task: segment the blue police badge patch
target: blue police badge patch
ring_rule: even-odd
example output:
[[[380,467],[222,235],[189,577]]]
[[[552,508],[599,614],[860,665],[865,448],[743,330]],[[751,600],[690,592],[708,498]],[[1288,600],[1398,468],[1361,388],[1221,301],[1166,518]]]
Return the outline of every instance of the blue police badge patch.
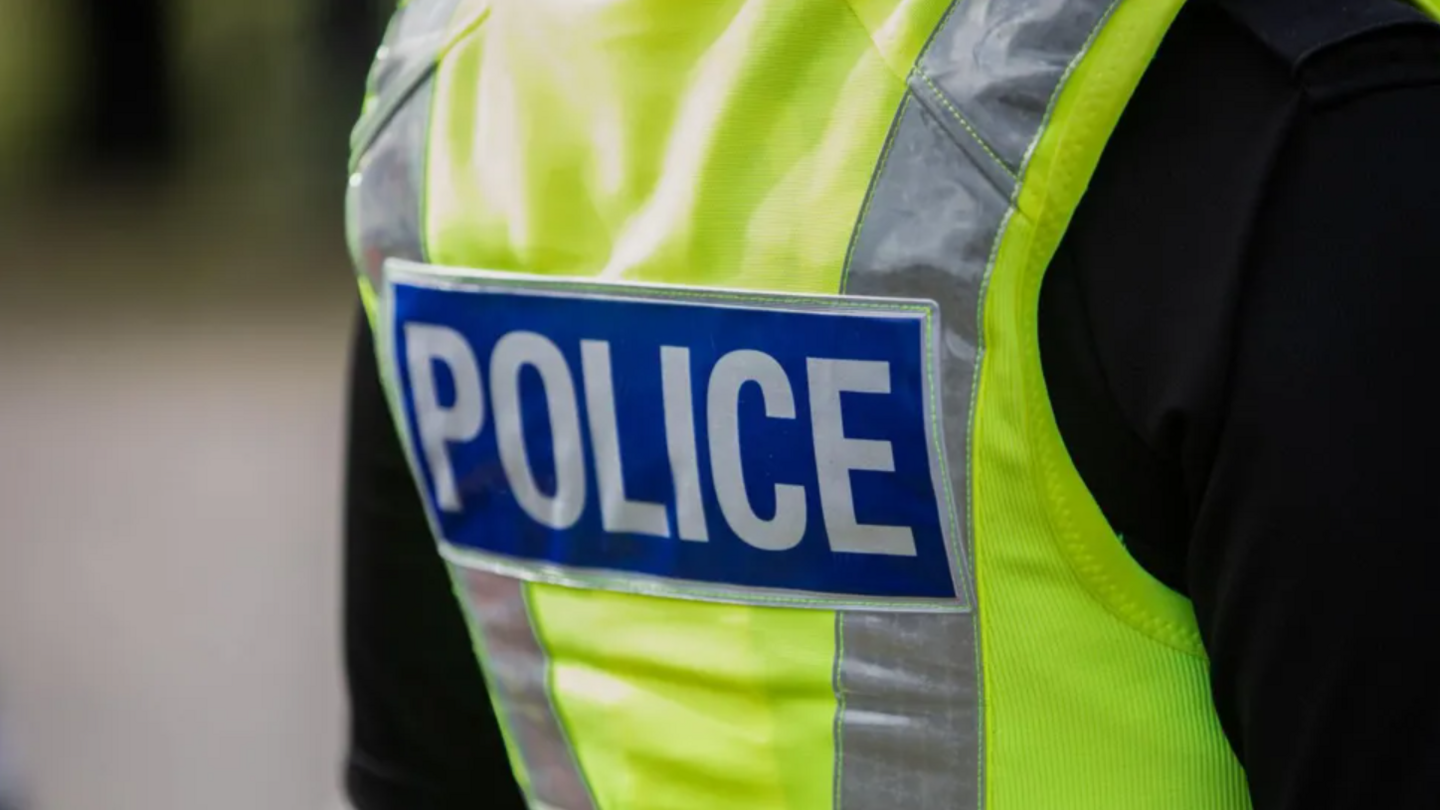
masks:
[[[383,293],[381,350],[400,427],[442,552],[457,563],[539,581],[684,598],[831,608],[965,610],[957,512],[947,476],[938,405],[937,306],[927,301],[754,293],[531,276],[439,268],[391,260]]]

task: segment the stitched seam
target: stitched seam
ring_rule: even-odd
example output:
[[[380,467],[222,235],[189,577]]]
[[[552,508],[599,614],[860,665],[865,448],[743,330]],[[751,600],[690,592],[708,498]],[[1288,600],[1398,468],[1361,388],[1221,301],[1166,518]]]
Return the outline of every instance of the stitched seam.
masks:
[[[521,607],[524,612],[526,620],[538,648],[544,656],[545,675],[544,682],[546,699],[549,711],[556,723],[557,728],[575,774],[586,794],[590,808],[595,808],[594,793],[572,743],[572,736],[567,719],[559,709],[554,696],[555,689],[554,685],[555,675],[554,659],[542,635],[540,624],[535,615],[532,603],[532,593],[528,583],[518,583],[521,594]]]
[[[1078,530],[1074,523],[1071,502],[1058,486],[1060,458],[1058,452],[1039,452],[1046,515],[1054,531],[1057,546],[1084,589],[1104,610],[1123,624],[1172,649],[1192,657],[1205,658],[1194,630],[1157,615],[1137,602],[1130,590],[1120,585],[1098,560],[1087,544],[1081,542]],[[1053,407],[1043,392],[1043,384],[1031,388],[1025,395],[1026,421],[1033,422],[1043,418],[1041,414],[1053,414]],[[1034,245],[1033,239],[1026,248],[1027,258]],[[1043,216],[1043,210],[1049,199],[1047,195],[1038,218]]]
[[[945,27],[953,15],[957,8],[964,4],[967,0],[953,0],[946,10],[926,41],[917,60],[917,65],[921,62],[928,53],[936,38]]]
[[[432,85],[425,115],[424,126],[419,147],[415,212],[416,220],[416,246],[418,255],[422,261],[429,261],[431,254],[429,232],[430,205],[429,200],[429,174],[432,161],[431,147],[432,139],[431,134],[440,95]],[[426,81],[434,81],[434,73]]]
[[[988,301],[990,285],[1002,241],[1017,208],[1012,204],[1007,209],[994,235],[990,251],[977,293],[976,312],[976,353],[972,371],[969,408],[966,417],[966,480],[968,492],[965,500],[967,535],[970,544],[975,607],[974,611],[977,700],[977,809],[984,806],[988,783],[984,779],[988,738],[985,720],[983,649],[985,629],[981,607],[978,538],[975,516],[975,504],[979,502],[982,483],[977,474],[978,445],[976,441],[985,357],[988,353],[985,312]]]
[[[453,34],[444,38],[431,59],[417,65],[395,80],[403,88],[395,92],[392,98],[375,100],[376,106],[368,119],[362,118],[357,125],[351,140],[351,155],[348,168],[350,172],[354,172],[381,134],[401,108],[414,94],[438,69],[440,61],[463,39],[475,31],[489,16],[490,8],[487,4],[481,8]],[[454,8],[447,30],[464,4],[463,0]]]
[[[875,169],[872,175],[860,213],[847,248],[839,286],[839,290],[842,294],[847,290],[854,254],[865,225],[894,144],[897,139],[904,116],[913,97],[913,92],[907,87],[904,96],[896,113]]]
[[[1104,610],[1123,624],[1168,647],[1191,657],[1205,658],[1194,630],[1158,616],[1137,602],[1130,590],[1119,585],[1082,541],[1074,523],[1071,502],[1057,486],[1060,462],[1058,453],[1043,453],[1040,462],[1043,468],[1045,493],[1053,506],[1046,512],[1056,532],[1062,555],[1081,582],[1083,588]],[[1027,396],[1027,409],[1034,415],[1049,407],[1048,401],[1035,394]],[[1029,419],[1041,418],[1036,414]]]
[[[798,299],[782,295],[768,296],[761,294],[739,294],[705,291],[672,290],[644,287],[637,287],[634,291],[636,298],[652,297],[758,303],[792,303]],[[473,285],[478,281],[510,287],[523,287],[526,283],[547,287],[603,292],[613,295],[629,289],[612,284],[543,280],[528,278],[523,281],[487,277],[483,279],[468,278],[462,275],[434,274],[435,277],[455,280],[462,284]],[[916,304],[876,303],[848,300],[826,300],[818,297],[813,299],[799,299],[807,303],[826,304],[830,306],[816,306],[817,311],[836,310],[882,310],[896,312],[911,312],[926,313],[927,321],[931,310],[928,306]],[[421,289],[436,289],[422,286]],[[402,279],[398,284],[406,284]]]
[[[474,32],[489,16],[492,10],[490,2],[485,4],[473,12],[471,17],[462,24],[456,28],[455,32],[445,39],[445,43],[438,53],[444,55],[456,45],[462,39]],[[454,25],[455,20],[461,9],[467,5],[467,0],[459,0],[455,12],[447,25],[447,29]]]
[[[1028,167],[1042,136],[1053,119],[1053,113],[1062,92],[1080,63],[1090,52],[1100,32],[1113,15],[1120,0],[1111,0],[1104,13],[1100,15],[1088,34],[1085,41],[1059,77],[1047,103],[1043,116],[1025,152],[1020,165],[1020,175],[1024,174]],[[1017,202],[1021,186],[1017,184],[1012,202]]]
[[[926,332],[926,372],[930,397],[932,443],[940,466],[940,474],[946,505],[946,515],[950,528],[949,549],[953,567],[952,576],[959,573],[958,592],[964,593],[973,610],[978,608],[978,596],[971,592],[970,572],[953,570],[970,563],[961,546],[961,528],[955,503],[954,484],[950,479],[940,420],[942,406],[935,371],[940,361],[936,356],[930,314],[928,309],[925,320]],[[967,455],[973,455],[969,450],[967,443]]]
[[[1007,165],[981,136],[971,123],[967,120],[940,89],[923,71],[916,69],[914,73],[932,92],[940,103],[1002,171],[1013,180],[1018,181],[1018,174]]]
[[[1058,486],[1060,457],[1058,452],[1041,451],[1039,462],[1041,466],[1047,517],[1051,523],[1057,547],[1086,592],[1108,613],[1126,625],[1156,641],[1189,656],[1203,658],[1192,630],[1160,617],[1137,602],[1128,588],[1122,587],[1100,562],[1087,544],[1082,541],[1074,520],[1072,502]],[[1042,393],[1044,386],[1032,386],[1032,390],[1025,395],[1026,419],[1032,422],[1045,418],[1040,414],[1053,411],[1053,407]]]
[[[441,554],[456,565],[511,578],[520,578],[521,574],[533,575],[528,581],[563,585],[574,583],[587,588],[675,598],[689,596],[722,599],[735,604],[763,604],[824,606],[835,609],[874,607],[892,612],[969,613],[971,608],[945,601],[942,596],[928,602],[902,597],[889,601],[878,601],[871,599],[826,599],[802,596],[775,596],[731,589],[696,588],[666,580],[654,587],[622,587],[633,580],[623,575],[612,576],[568,570],[558,575],[548,575],[541,566],[557,564],[548,562],[536,563],[516,558],[516,562],[503,561],[500,570],[491,571],[485,560],[477,558],[500,553],[471,550],[441,537]]]
[[[1095,40],[1106,23],[1112,16],[1118,4],[1118,0],[1111,0],[1105,11],[1092,27],[1082,47],[1071,60],[1062,74],[1050,96],[1040,125],[1026,150],[1021,167],[1022,175],[1027,169],[1044,132],[1052,121],[1054,110],[1064,88],[1082,60],[1093,48]],[[1133,426],[1123,408],[1119,408],[1117,399],[1117,409],[1129,433],[1153,454],[1159,456],[1145,439]],[[1096,360],[1107,389],[1113,392],[1108,374],[1097,356]],[[1018,205],[1019,186],[1017,186],[1012,204]],[[1047,404],[1053,411],[1053,403],[1049,402],[1047,396]],[[1082,307],[1088,311],[1082,299]]]
[[[898,79],[904,83],[908,84],[908,72],[896,71],[886,54],[875,39],[874,33],[856,11],[851,0],[840,0],[860,27],[864,31],[889,71]],[[966,0],[954,0],[947,7],[939,22],[933,27],[929,35],[917,54],[916,61],[917,65],[925,56],[939,31],[943,29],[957,7],[963,4]]]
[[[1203,658],[1204,653],[1196,650],[1199,644],[1193,630],[1157,616],[1137,604],[1128,591],[1120,586],[1097,565],[1093,554],[1076,540],[1077,533],[1070,518],[1071,510],[1069,503],[1057,490],[1052,481],[1059,475],[1053,453],[1041,453],[1041,463],[1045,470],[1046,498],[1055,513],[1051,515],[1064,554],[1092,597],[1121,622],[1182,653]],[[1052,92],[1043,121],[1027,150],[1022,172],[1026,171],[1042,136],[1047,129],[1060,96],[1078,65],[1093,49],[1094,42],[1118,5],[1118,0],[1112,0],[1091,30],[1085,42],[1072,59]],[[1025,396],[1028,408],[1052,408],[1048,398],[1032,392]],[[1009,212],[1007,220],[998,233],[991,259],[991,268],[987,270],[985,289],[1008,224]],[[1021,186],[1017,184],[1010,214],[1017,210]],[[981,352],[977,352],[977,370],[980,366]],[[984,293],[982,289],[981,316],[983,312]]]
[[[444,33],[454,26],[458,15],[466,4],[466,0],[457,0],[456,5],[451,11],[442,30],[442,42],[431,62],[431,68],[424,81],[432,82],[420,147],[416,207],[417,253],[423,261],[430,258],[429,219],[429,172],[432,160],[431,147],[433,126],[440,95],[435,77],[439,72],[439,63],[459,41],[473,31],[489,14],[488,3],[452,35],[445,38]]]
[[[1050,125],[1056,105],[1063,89],[1084,57],[1092,50],[1095,41],[1105,24],[1113,15],[1119,0],[1111,0],[1110,4],[1092,28],[1080,50],[1076,54],[1058,80],[1056,86],[1052,92],[1040,125],[1026,150],[1021,167],[1022,176],[1027,170],[1044,132]],[[1149,445],[1130,424],[1128,418],[1116,400],[1117,407],[1130,432],[1149,450]],[[1108,389],[1113,393],[1109,383],[1109,377],[1101,363],[1101,375]],[[1011,204],[1018,206],[1018,197],[1021,186],[1017,185]],[[1053,403],[1049,403],[1047,394],[1047,403],[1053,412]],[[1088,310],[1083,299],[1081,307]],[[1056,259],[1052,255],[1051,264]],[[1048,264],[1045,273],[1050,269]]]

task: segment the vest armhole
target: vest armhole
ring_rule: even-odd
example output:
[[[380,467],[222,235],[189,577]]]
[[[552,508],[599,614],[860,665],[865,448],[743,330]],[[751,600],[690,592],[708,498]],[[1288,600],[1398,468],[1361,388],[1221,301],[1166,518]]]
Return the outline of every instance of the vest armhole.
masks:
[[[1040,358],[1037,311],[1042,279],[1117,122],[1181,3],[1121,4],[1088,53],[1073,67],[1073,73],[1058,100],[1050,125],[1042,134],[1026,172],[1011,221],[1002,235],[984,305],[987,335],[1014,323],[1019,345],[986,359],[1011,366],[1004,376],[1019,375],[1024,401],[1025,440],[1034,463],[1033,479],[1052,537],[1068,566],[1088,594],[1116,618],[1152,640],[1192,657],[1205,656],[1190,601],[1152,576],[1130,554],[1112,528],[1069,457],[1049,401]],[[983,409],[976,419],[976,433],[987,430]]]

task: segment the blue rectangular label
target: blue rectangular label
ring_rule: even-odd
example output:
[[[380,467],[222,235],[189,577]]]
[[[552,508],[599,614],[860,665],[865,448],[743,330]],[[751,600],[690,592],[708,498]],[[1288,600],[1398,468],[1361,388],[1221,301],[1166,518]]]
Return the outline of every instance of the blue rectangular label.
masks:
[[[389,331],[382,342],[412,461],[442,547],[453,558],[536,579],[681,597],[788,604],[965,607],[956,575],[955,512],[947,486],[936,404],[935,307],[930,302],[752,294],[555,280],[396,264],[390,268],[384,301]]]

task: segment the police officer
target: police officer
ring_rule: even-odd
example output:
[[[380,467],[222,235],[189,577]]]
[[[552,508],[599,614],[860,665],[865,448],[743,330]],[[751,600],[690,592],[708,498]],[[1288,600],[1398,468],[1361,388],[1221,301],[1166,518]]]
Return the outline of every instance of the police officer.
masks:
[[[1428,650],[1440,620],[1427,465],[1440,448],[1427,388],[1437,349],[1429,312],[1439,295],[1440,37],[1432,1],[1030,0],[655,3],[410,1],[392,23],[356,136],[349,207],[364,319],[353,372],[348,483],[347,637],[354,726],[347,784],[361,810],[428,807],[649,808],[1422,808],[1440,804],[1440,720]]]

